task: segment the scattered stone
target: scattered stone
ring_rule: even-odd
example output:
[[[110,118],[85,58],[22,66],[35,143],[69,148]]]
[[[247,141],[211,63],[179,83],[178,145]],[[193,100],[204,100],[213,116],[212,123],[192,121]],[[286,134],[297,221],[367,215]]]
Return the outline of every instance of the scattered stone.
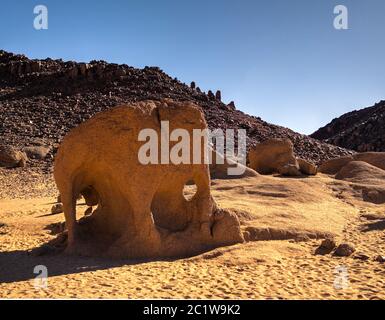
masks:
[[[335,239],[331,238],[327,238],[323,240],[320,246],[316,249],[315,254],[320,255],[330,254],[337,246]]]
[[[362,253],[358,253],[354,255],[353,258],[359,260],[366,261],[370,259],[371,258],[367,255]]]
[[[334,253],[336,256],[345,257],[351,256],[356,250],[354,246],[354,245],[347,243],[341,243],[336,249]]]
[[[53,205],[51,209],[51,214],[59,214],[65,212],[63,211],[63,207],[62,203],[58,203],[54,205]]]
[[[379,255],[375,258],[375,261],[382,263],[385,263],[385,256]]]
[[[39,146],[31,146],[24,148],[24,151],[28,157],[29,158],[31,159],[42,160],[47,156],[50,151],[50,149],[49,147]]]

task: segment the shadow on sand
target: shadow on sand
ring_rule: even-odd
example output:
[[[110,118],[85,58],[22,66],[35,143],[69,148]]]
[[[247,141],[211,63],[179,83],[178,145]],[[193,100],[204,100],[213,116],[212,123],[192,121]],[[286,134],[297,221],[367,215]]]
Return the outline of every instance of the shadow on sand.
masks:
[[[150,262],[150,260],[124,260],[100,258],[93,258],[74,256],[70,256],[63,253],[50,254],[39,256],[34,256],[28,251],[12,251],[8,252],[0,252],[0,283],[9,283],[34,279],[38,275],[33,273],[36,265],[43,265],[47,267],[49,277],[101,270],[129,265],[132,265]],[[173,260],[160,259],[157,261],[171,261]]]

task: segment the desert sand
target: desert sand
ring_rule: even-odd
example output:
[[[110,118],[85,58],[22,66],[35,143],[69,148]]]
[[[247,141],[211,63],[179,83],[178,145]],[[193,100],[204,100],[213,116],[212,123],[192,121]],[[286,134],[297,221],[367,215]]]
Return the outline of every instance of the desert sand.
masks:
[[[194,257],[184,259],[151,261],[119,260],[79,257],[56,254],[36,256],[29,251],[55,238],[59,224],[65,220],[63,214],[52,215],[50,210],[57,198],[57,191],[50,175],[34,177],[33,183],[26,180],[20,181],[17,171],[3,170],[0,175],[7,175],[6,186],[1,185],[0,202],[0,298],[121,298],[140,299],[144,298],[187,299],[385,299],[385,264],[375,261],[375,257],[385,253],[385,205],[378,205],[363,201],[360,193],[350,182],[340,181],[323,174],[310,177],[286,178],[275,175],[251,177],[232,180],[212,180],[211,185],[212,193],[219,206],[237,212],[243,230],[249,230],[250,241],[232,246],[219,248]],[[336,257],[331,254],[321,255],[313,254],[323,239],[332,235],[338,243],[347,242],[354,244],[357,253],[349,257]],[[36,265],[46,265],[49,275],[47,288],[35,288],[35,275],[32,271]],[[260,240],[252,234],[267,228],[271,231],[267,233],[280,240]],[[78,200],[78,211],[79,218],[87,208],[82,200]],[[338,286],[341,268],[345,270],[343,286]],[[367,260],[357,259],[360,253],[369,256]]]

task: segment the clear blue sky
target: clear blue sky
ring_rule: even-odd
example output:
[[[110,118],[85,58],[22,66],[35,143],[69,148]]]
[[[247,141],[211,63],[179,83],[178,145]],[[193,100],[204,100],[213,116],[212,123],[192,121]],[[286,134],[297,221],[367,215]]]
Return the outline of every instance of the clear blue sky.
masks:
[[[23,53],[32,58],[61,58],[68,60],[88,61],[94,59],[99,59],[141,67],[148,65],[161,67],[165,72],[187,83],[194,80],[203,89],[221,89],[224,102],[234,100],[238,108],[250,114],[259,116],[267,121],[289,127],[302,133],[310,133],[345,112],[371,105],[375,102],[385,98],[385,0],[227,0],[192,1],[176,0],[78,0],[2,0],[0,8],[0,48],[18,53]],[[38,31],[33,28],[33,7],[39,4],[47,5],[49,12],[49,29]],[[334,5],[345,4],[349,10],[349,30],[338,31],[333,28]]]

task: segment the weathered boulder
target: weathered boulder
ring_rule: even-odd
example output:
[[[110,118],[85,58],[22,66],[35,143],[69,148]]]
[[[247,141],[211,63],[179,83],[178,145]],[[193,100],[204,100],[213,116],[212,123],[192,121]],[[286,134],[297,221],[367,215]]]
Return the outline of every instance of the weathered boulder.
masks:
[[[270,174],[276,172],[278,172],[284,175],[296,176],[301,174],[299,170],[299,165],[294,155],[292,142],[288,139],[271,139],[256,145],[254,148],[249,150],[248,158],[249,162],[249,167],[261,174]]]
[[[323,255],[331,253],[337,246],[335,239],[331,238],[326,238],[326,240],[325,238],[317,249],[316,248],[315,254],[319,255]]]
[[[193,129],[206,130],[207,126],[200,108],[193,104],[163,100],[161,101],[144,101],[129,105],[117,107],[98,114],[71,131],[64,139],[56,155],[54,170],[54,177],[61,195],[68,232],[67,252],[80,254],[130,258],[178,257],[194,255],[219,246],[230,245],[244,241],[237,216],[229,211],[220,210],[211,196],[209,169],[202,158],[201,164],[143,164],[137,155],[145,143],[137,140],[143,129],[150,129],[157,137],[161,137],[161,122],[169,121],[169,130],[184,128],[192,137]],[[89,215],[76,222],[76,197],[89,187],[98,198],[98,207]],[[186,200],[183,194],[184,186],[192,180],[198,188],[191,200]],[[169,141],[171,149],[178,143]],[[159,138],[157,144],[160,151],[162,147]],[[204,155],[204,143],[201,148]]]
[[[303,159],[299,158],[297,158],[298,165],[301,172],[306,175],[316,175],[317,173],[317,166]]]
[[[12,168],[19,167],[23,167],[25,166],[28,159],[26,155],[22,152],[18,150],[11,146],[5,145],[0,145],[0,167]]]

